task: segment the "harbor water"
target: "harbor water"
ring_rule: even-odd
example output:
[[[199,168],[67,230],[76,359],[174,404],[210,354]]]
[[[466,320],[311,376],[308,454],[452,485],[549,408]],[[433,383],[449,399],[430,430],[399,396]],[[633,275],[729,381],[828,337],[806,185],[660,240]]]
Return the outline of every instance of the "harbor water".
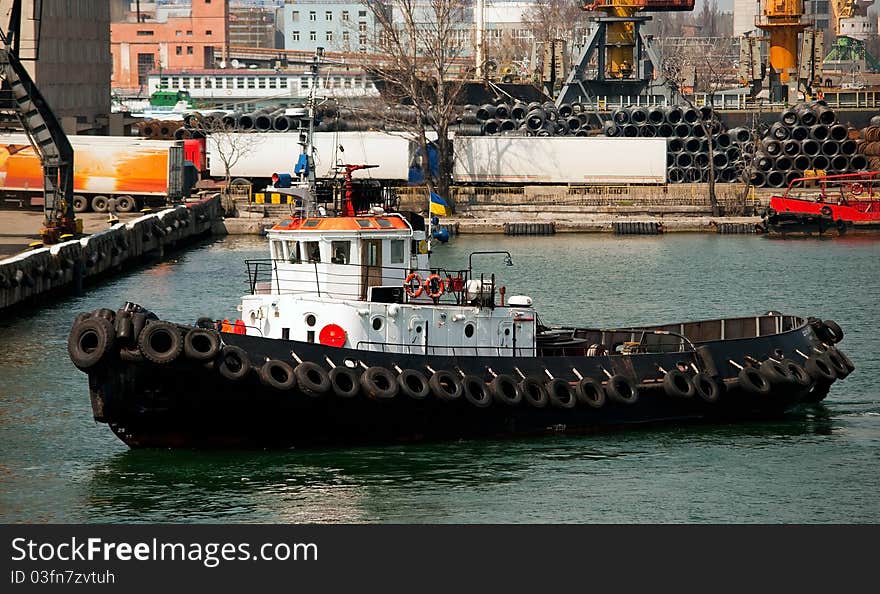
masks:
[[[93,422],[86,376],[73,367],[66,352],[67,334],[76,313],[135,301],[170,320],[191,324],[201,315],[236,318],[235,306],[247,287],[244,260],[268,255],[263,238],[229,237],[202,244],[167,261],[146,266],[40,308],[4,314],[0,321],[0,522],[225,522],[618,523],[666,522],[873,523],[880,521],[880,354],[877,319],[880,290],[880,240],[868,238],[776,240],[761,236],[680,235],[658,237],[575,235],[536,238],[460,237],[435,249],[434,264],[465,269],[471,250],[510,250],[515,266],[507,268],[500,256],[474,256],[475,268],[499,273],[509,295],[530,294],[545,324],[579,324],[608,327],[759,314],[770,309],[837,320],[847,334],[841,346],[858,367],[847,380],[835,384],[827,401],[787,420],[744,424],[657,427],[591,435],[341,449],[212,452],[127,449],[105,425]]]

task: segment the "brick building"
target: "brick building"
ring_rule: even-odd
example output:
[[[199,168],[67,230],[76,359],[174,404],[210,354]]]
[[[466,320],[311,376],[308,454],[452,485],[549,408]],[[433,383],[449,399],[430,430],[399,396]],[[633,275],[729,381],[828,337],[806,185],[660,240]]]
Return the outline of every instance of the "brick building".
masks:
[[[135,2],[121,12],[124,19],[111,22],[111,50],[113,63],[112,88],[121,95],[133,95],[146,89],[148,73],[155,70],[170,69],[176,70],[213,68],[228,55],[228,28],[229,6],[228,0],[194,0],[187,6],[163,5],[141,2],[139,15],[134,12]]]

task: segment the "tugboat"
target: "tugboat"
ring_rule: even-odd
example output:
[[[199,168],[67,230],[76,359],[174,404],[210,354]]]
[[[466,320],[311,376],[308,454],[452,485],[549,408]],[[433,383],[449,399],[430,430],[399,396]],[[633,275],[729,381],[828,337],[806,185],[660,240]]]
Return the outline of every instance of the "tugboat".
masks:
[[[880,197],[874,192],[880,171],[869,171],[849,174],[826,175],[798,178],[791,182],[782,196],[772,196],[764,218],[764,227],[769,233],[785,235],[794,234],[841,235],[852,232],[880,230]]]
[[[164,321],[140,305],[129,302],[116,311],[106,308],[76,316],[67,341],[71,361],[87,375],[93,414],[130,447],[287,447],[507,437],[566,432],[586,432],[648,423],[721,422],[778,416],[826,397],[832,384],[855,370],[852,361],[836,347],[844,333],[834,321],[770,312],[755,316],[617,329],[543,325],[530,296],[509,292],[496,275],[474,273],[473,258],[501,257],[512,266],[508,251],[473,252],[465,270],[451,270],[430,264],[430,226],[421,215],[357,201],[349,190],[336,205],[317,202],[312,162],[311,129],[314,100],[310,103],[297,184],[282,184],[298,205],[293,215],[267,231],[269,259],[247,262],[250,291],[240,302],[241,319],[232,322],[201,318],[193,325]]]

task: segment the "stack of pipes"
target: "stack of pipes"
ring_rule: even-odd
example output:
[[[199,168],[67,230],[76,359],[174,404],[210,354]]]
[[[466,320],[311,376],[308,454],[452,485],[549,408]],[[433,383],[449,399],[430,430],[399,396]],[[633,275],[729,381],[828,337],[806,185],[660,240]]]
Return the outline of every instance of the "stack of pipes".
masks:
[[[743,154],[747,154],[752,138],[750,132],[742,128],[726,131],[715,116],[713,108],[706,106],[696,108],[686,105],[649,107],[633,106],[615,110],[604,126],[605,135],[611,137],[662,137],[667,139],[667,179],[669,183],[691,183],[708,181],[711,169],[709,164],[711,157],[716,181],[729,182],[738,180]],[[710,142],[712,149],[710,158]]]
[[[508,103],[501,101],[494,104],[474,105],[466,105],[450,130],[459,135],[475,136],[486,135],[547,136],[590,136],[598,130],[591,123],[597,119],[589,110],[589,106],[578,102],[572,104],[564,103],[558,106],[551,102],[542,103],[538,102],[525,103],[517,102]]]
[[[149,121],[138,122],[135,126],[138,130],[140,137],[156,140],[169,140],[175,138],[177,132],[183,124],[179,121],[167,120],[147,120]]]
[[[819,173],[832,174],[864,171],[868,166],[867,153],[859,154],[857,141],[851,138],[849,129],[838,122],[834,111],[821,101],[813,101],[808,103],[800,103],[782,112],[778,121],[771,125],[764,137],[758,144],[752,163],[753,169],[751,182],[754,186],[780,188],[785,187],[796,178],[803,177],[807,169]]]
[[[870,125],[860,130],[855,134],[857,145],[857,153],[866,157],[868,168],[871,170],[880,170],[880,116],[873,116],[870,121]]]

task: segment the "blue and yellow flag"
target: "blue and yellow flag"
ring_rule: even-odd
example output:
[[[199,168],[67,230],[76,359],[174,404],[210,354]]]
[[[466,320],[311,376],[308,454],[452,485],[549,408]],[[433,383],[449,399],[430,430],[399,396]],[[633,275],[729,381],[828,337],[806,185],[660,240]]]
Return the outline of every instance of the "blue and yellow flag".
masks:
[[[451,210],[447,202],[441,196],[434,192],[430,192],[430,212],[432,215],[447,216],[451,214]]]

